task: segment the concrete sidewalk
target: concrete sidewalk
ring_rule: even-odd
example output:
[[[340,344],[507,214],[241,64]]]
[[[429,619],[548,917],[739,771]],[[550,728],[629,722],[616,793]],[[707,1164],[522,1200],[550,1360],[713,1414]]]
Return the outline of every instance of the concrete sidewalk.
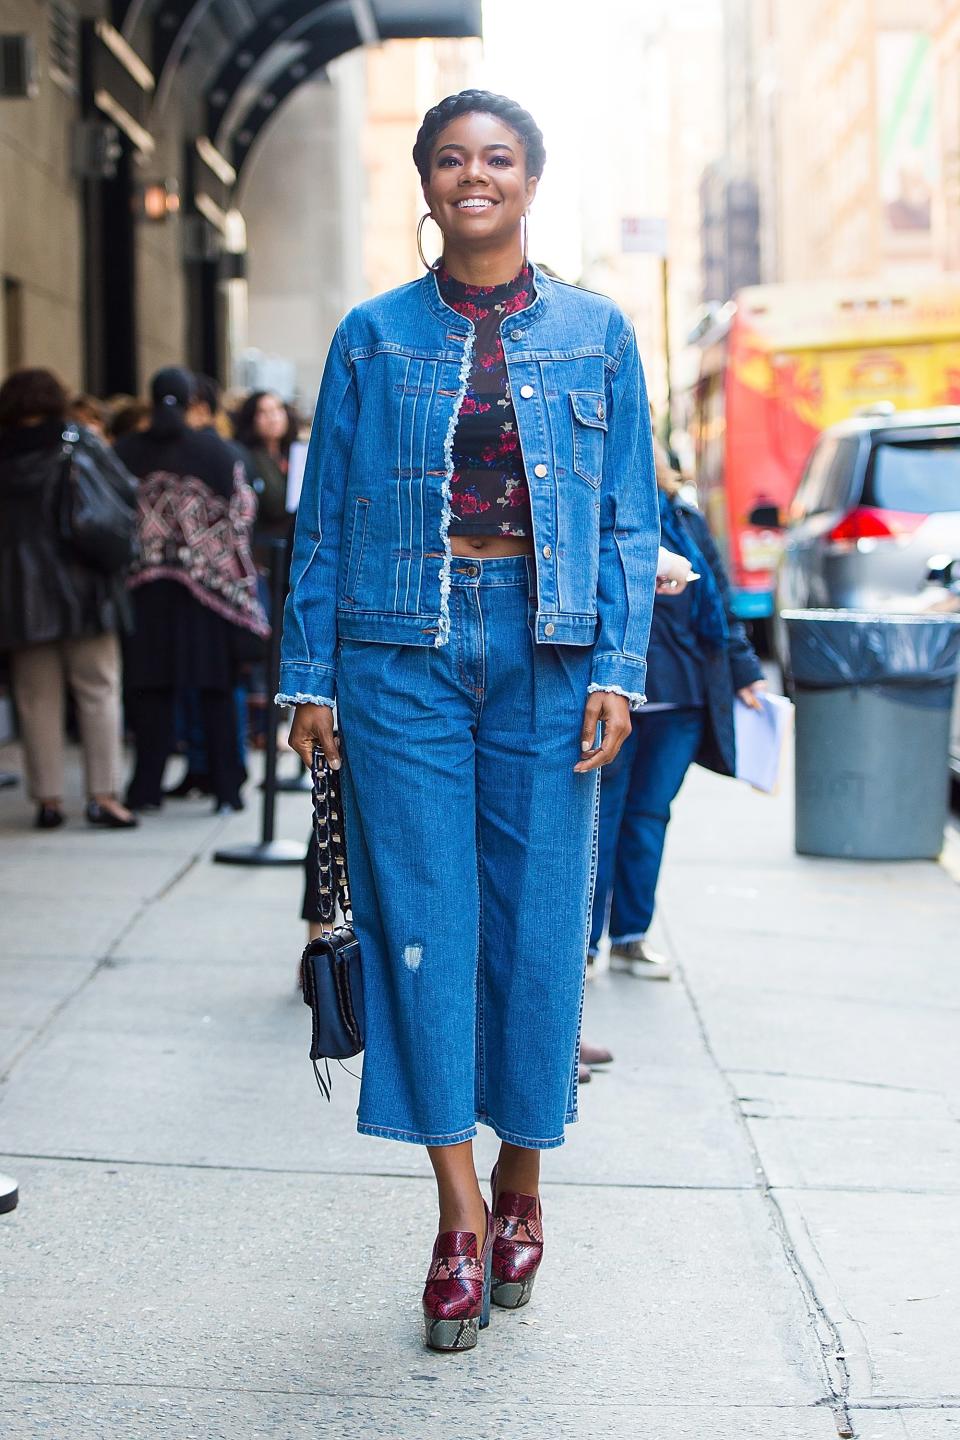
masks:
[[[682,967],[669,986],[603,975],[589,985],[585,1034],[614,1048],[617,1063],[582,1092],[581,1122],[544,1166],[548,1258],[529,1311],[497,1314],[473,1355],[438,1358],[419,1347],[417,1303],[432,1240],[434,1198],[421,1151],[354,1135],[355,1080],[337,1072],[332,1107],[318,1097],[306,1055],[309,1019],[293,988],[301,937],[299,872],[242,870],[210,864],[214,844],[253,836],[255,815],[214,821],[200,802],[174,803],[134,834],[30,831],[22,794],[0,792],[0,1166],[21,1180],[20,1210],[0,1219],[0,1430],[5,1440],[64,1436],[198,1440],[373,1435],[405,1440],[642,1437],[646,1440],[826,1440],[850,1432],[866,1440],[960,1440],[960,1147],[957,1122],[960,1097],[960,890],[942,866],[806,862],[792,855],[790,805],[695,771],[678,804],[662,891],[660,938]],[[280,799],[281,834],[306,838],[306,797]],[[485,1133],[478,1158],[488,1168],[495,1146]]]

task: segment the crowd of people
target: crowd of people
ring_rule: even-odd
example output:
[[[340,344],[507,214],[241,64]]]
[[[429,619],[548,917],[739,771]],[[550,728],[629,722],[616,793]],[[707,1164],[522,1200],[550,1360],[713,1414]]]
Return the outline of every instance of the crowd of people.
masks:
[[[280,396],[265,390],[241,396],[228,408],[214,379],[169,366],[154,375],[147,400],[123,395],[104,401],[70,393],[49,369],[24,369],[11,374],[0,387],[0,665],[8,670],[22,740],[26,778],[38,829],[55,829],[65,822],[64,744],[68,728],[75,725],[83,757],[89,825],[130,829],[172,795],[209,794],[218,812],[242,809],[249,687],[265,690],[264,645],[270,626],[265,544],[290,533],[286,480],[290,447],[299,430],[298,416]],[[182,750],[188,767],[180,784],[164,792],[163,777],[168,758]],[[125,786],[121,775],[123,730],[134,740],[135,766]],[[110,543],[91,541],[90,524],[108,527]]]

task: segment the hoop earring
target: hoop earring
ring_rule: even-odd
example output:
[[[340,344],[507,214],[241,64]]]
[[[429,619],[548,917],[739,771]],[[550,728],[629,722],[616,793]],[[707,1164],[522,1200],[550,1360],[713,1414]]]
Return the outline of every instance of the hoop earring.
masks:
[[[523,222],[523,268],[527,269],[529,262],[529,214],[525,211],[522,218]]]
[[[424,253],[422,242],[422,238],[423,226],[428,219],[434,219],[432,212],[429,211],[424,213],[421,217],[417,227],[416,239],[418,252],[420,258],[425,268],[429,271],[434,270],[437,266],[442,256],[432,263],[428,262]]]

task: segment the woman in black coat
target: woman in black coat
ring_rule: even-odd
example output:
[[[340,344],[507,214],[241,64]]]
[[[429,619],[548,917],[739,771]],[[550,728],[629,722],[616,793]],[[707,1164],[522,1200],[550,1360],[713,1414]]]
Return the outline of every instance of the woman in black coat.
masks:
[[[647,704],[634,716],[632,734],[615,760],[602,771],[597,874],[589,951],[595,955],[608,919],[612,967],[646,978],[669,978],[670,964],[647,946],[671,805],[692,762],[726,775],[735,774],[734,698],[759,709],[758,691],[764,687],[761,665],[732,609],[729,583],[721,559],[700,511],[680,500],[680,484],[660,451],[657,464],[663,546],[689,560],[698,578],[681,589],[664,588],[656,599],[648,653]]]
[[[125,654],[127,713],[136,741],[136,766],[127,796],[132,809],[160,807],[164,767],[175,743],[175,700],[177,691],[198,691],[216,810],[242,809],[240,790],[244,775],[240,757],[233,696],[237,669],[255,638],[264,639],[270,630],[257,591],[249,540],[257,504],[236,449],[211,430],[190,429],[185,415],[193,397],[193,377],[186,371],[172,366],[157,373],[152,382],[153,415],[149,429],[118,440],[116,452],[138,480],[140,553],[129,580],[134,607],[136,633]]]
[[[85,769],[88,823],[107,828],[128,828],[138,822],[116,799],[121,758],[119,637],[130,625],[123,572],[109,573],[85,562],[63,537],[60,520],[66,469],[67,392],[52,373],[38,368],[13,373],[0,388],[0,651],[8,652],[30,794],[37,805],[37,827],[51,829],[63,824],[65,693],[68,687],[75,702]],[[93,466],[108,474],[112,485],[133,500],[134,481],[91,431],[70,427],[70,443]]]

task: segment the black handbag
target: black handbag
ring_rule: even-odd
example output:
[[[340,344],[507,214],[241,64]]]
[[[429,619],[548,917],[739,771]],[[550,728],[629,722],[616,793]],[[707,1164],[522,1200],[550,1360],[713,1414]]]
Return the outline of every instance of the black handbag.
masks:
[[[352,927],[352,911],[346,863],[343,812],[339,772],[331,769],[318,745],[314,747],[312,768],[314,827],[319,869],[319,921],[333,927],[304,948],[301,964],[304,1002],[310,1007],[313,1022],[309,1054],[320,1091],[328,1101],[331,1095],[330,1059],[341,1061],[359,1054],[364,1049],[364,1009],[360,946]],[[344,923],[334,927],[338,902]],[[325,1078],[319,1065],[323,1061]]]
[[[128,567],[134,558],[137,522],[137,496],[133,479],[110,451],[87,440],[75,426],[64,431],[62,457],[63,470],[60,494],[59,516],[61,537],[83,562],[108,574],[114,574]]]

